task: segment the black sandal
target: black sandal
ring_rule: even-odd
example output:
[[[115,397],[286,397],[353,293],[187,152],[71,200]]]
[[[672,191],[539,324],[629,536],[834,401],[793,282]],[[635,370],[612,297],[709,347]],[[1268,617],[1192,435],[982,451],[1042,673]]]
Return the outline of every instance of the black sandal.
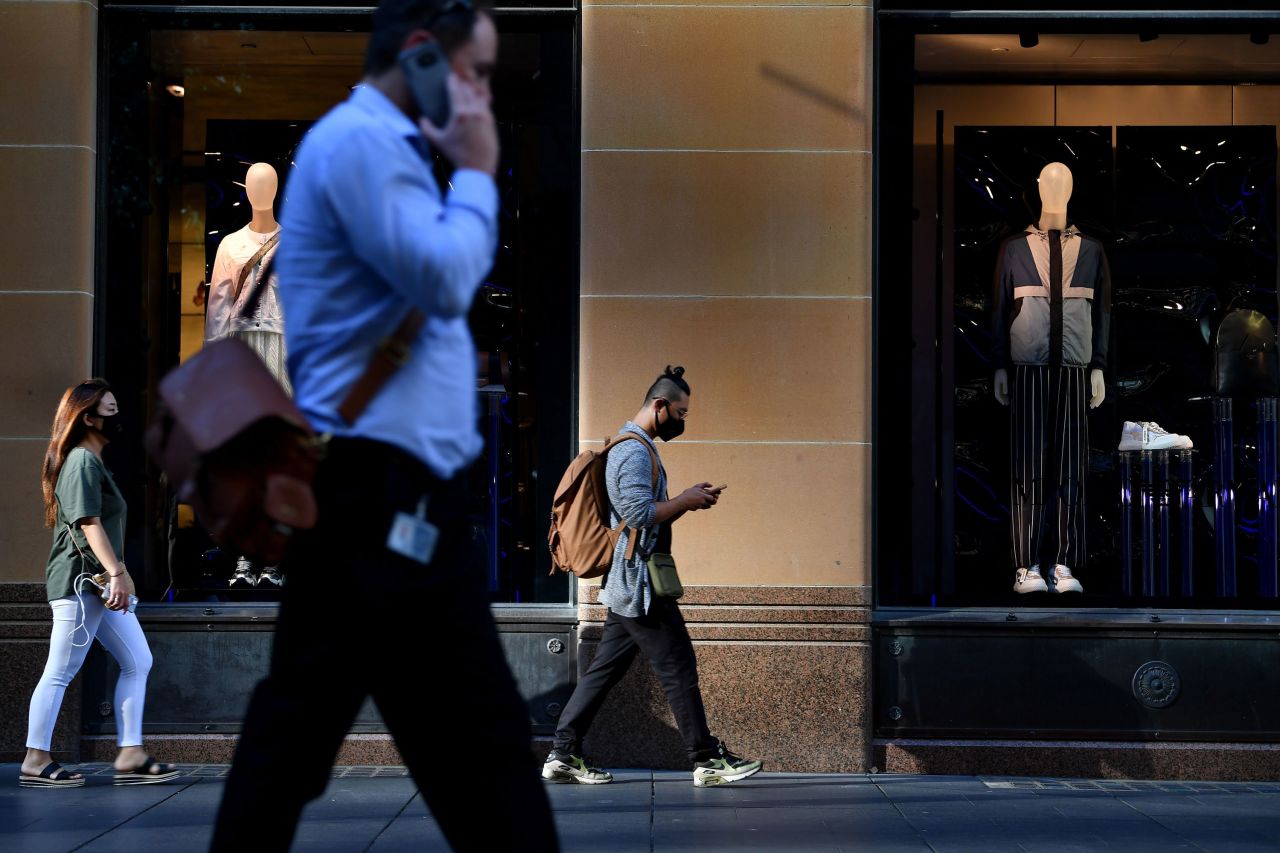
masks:
[[[148,755],[136,770],[130,771],[117,771],[114,776],[113,785],[137,785],[163,783],[178,777],[179,773],[175,765],[159,763]]]
[[[19,775],[19,783],[21,787],[34,788],[77,787],[85,786],[85,776],[65,769],[57,761],[52,761],[36,776],[24,774]]]

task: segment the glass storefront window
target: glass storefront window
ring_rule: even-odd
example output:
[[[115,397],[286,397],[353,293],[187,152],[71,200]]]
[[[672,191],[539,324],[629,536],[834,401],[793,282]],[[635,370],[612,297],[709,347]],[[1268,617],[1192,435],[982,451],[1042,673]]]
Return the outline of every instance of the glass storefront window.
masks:
[[[369,14],[156,13],[106,10],[99,330],[101,369],[131,402],[139,437],[151,409],[154,387],[167,370],[199,351],[205,340],[208,308],[263,230],[252,213],[246,185],[249,167],[276,173],[275,216],[280,214],[294,152],[309,128],[361,79]],[[550,576],[544,537],[552,490],[572,451],[578,176],[575,16],[571,13],[496,14],[503,45],[493,86],[503,154],[499,174],[500,246],[494,267],[476,299],[470,319],[479,352],[476,371],[485,454],[469,473],[475,551],[495,603],[568,603],[567,577]],[[178,502],[141,450],[141,441],[114,449],[112,462],[134,508],[127,549],[131,565],[144,565],[140,593],[144,601],[268,603],[280,597],[270,567],[238,565],[238,556],[214,544],[189,507]]]
[[[879,537],[879,603],[908,607],[1280,609],[1277,585],[1277,263],[1276,176],[1280,86],[1268,79],[1272,50],[1250,42],[1249,34],[1162,35],[1160,50],[1129,34],[1039,32],[1034,40],[1011,33],[928,35],[914,38],[914,155],[897,161],[910,171],[912,223],[890,225],[910,240],[911,291],[881,301],[878,353],[882,363],[879,440],[911,452],[880,454],[878,511],[909,513],[913,535]],[[1057,224],[1043,200],[1052,162],[1064,165],[1072,178],[1064,218]],[[1084,592],[1054,593],[1050,576],[1056,564],[1066,564]],[[1100,369],[1106,397],[1091,409],[1093,369]],[[1015,571],[1038,566],[1050,590],[1018,576]]]

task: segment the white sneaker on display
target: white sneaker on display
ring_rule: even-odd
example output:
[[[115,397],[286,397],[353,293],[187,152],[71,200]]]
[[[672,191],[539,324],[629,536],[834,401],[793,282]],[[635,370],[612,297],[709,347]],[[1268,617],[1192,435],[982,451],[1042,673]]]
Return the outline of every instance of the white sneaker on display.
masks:
[[[1066,565],[1058,564],[1054,568],[1049,578],[1049,582],[1053,593],[1066,593],[1070,592],[1083,593],[1082,585],[1072,574],[1071,570]]]
[[[1139,422],[1125,421],[1122,430],[1122,437],[1119,444],[1119,451],[1148,451],[1178,449],[1192,449],[1193,443],[1189,437],[1168,432],[1154,422]]]
[[[1013,591],[1017,593],[1045,592],[1049,588],[1040,573],[1038,566],[1034,566],[1029,569],[1021,568],[1017,569]]]

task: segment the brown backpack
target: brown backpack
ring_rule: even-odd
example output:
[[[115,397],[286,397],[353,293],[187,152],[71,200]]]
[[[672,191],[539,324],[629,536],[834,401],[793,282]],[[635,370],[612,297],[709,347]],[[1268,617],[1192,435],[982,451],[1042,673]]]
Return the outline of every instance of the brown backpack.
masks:
[[[625,441],[634,440],[642,443],[650,455],[652,466],[652,488],[656,490],[659,478],[659,463],[654,449],[637,434],[625,433],[606,440],[605,447],[600,451],[587,450],[581,453],[570,463],[557,488],[553,499],[548,543],[553,564],[552,573],[557,569],[587,579],[603,575],[611,567],[614,550],[626,526],[625,520],[613,529],[610,524],[610,502],[605,481],[607,457],[610,450]],[[631,559],[635,552],[637,536],[631,536],[626,558]]]

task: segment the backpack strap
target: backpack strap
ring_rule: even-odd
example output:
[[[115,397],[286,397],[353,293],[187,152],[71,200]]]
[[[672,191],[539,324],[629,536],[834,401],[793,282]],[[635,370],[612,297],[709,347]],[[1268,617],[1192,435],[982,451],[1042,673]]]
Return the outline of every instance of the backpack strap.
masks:
[[[651,489],[656,491],[659,480],[659,462],[656,452],[650,443],[635,433],[627,432],[615,436],[611,439],[607,439],[602,455],[606,455],[620,443],[633,440],[641,443],[649,453],[651,464]],[[627,560],[634,559],[637,546],[638,535],[633,535],[629,539],[626,555]],[[627,528],[626,522],[622,521],[619,526],[619,534]]]

